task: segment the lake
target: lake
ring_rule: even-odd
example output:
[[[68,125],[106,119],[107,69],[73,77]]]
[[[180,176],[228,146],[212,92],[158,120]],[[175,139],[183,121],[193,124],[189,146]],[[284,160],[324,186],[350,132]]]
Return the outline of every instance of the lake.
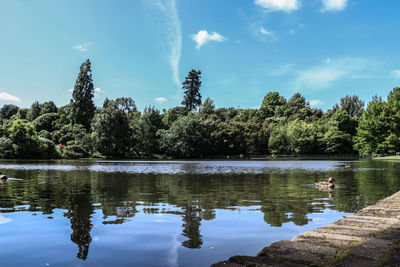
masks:
[[[7,266],[158,266],[207,266],[237,254],[254,255],[262,248],[276,241],[292,238],[301,233],[326,225],[376,202],[400,190],[400,163],[364,160],[356,161],[93,161],[89,160],[63,161],[5,161],[0,161],[0,170],[11,178],[8,182],[0,185],[0,266]],[[320,191],[313,185],[317,181],[326,180],[330,176],[335,177],[337,185],[333,192]],[[344,166],[348,163],[353,164],[349,169]]]

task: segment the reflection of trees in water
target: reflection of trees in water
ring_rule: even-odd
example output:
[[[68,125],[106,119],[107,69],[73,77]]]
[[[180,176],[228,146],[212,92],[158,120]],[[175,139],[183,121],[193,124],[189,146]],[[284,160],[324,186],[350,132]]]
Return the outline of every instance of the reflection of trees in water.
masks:
[[[90,233],[92,226],[91,219],[91,215],[94,209],[91,202],[90,197],[90,190],[89,190],[80,194],[75,194],[71,195],[70,200],[70,207],[68,211],[65,216],[70,219],[71,227],[72,231],[71,237],[71,241],[78,245],[79,251],[77,255],[78,259],[86,260],[89,251],[89,247],[92,240]]]
[[[11,182],[0,188],[0,208],[10,208],[28,203],[31,210],[40,210],[45,214],[51,214],[55,208],[67,209],[66,217],[70,219],[72,232],[71,239],[79,248],[78,258],[87,259],[91,240],[90,233],[92,228],[91,215],[95,209],[101,209],[104,216],[103,224],[121,224],[134,217],[139,210],[144,213],[167,213],[182,217],[182,235],[188,238],[181,245],[190,248],[199,248],[203,245],[200,230],[201,220],[214,220],[216,209],[234,209],[239,206],[258,206],[263,214],[265,222],[273,226],[280,226],[284,223],[292,222],[298,225],[306,225],[309,219],[307,215],[312,212],[320,212],[328,206],[334,204],[336,209],[346,212],[353,212],[400,189],[399,168],[382,162],[361,162],[354,164],[354,169],[376,167],[376,170],[354,172],[350,169],[332,173],[308,172],[292,170],[284,172],[273,172],[260,175],[243,174],[217,175],[169,175],[110,173],[104,173],[84,171],[70,171],[66,172],[48,171],[9,171],[10,177],[24,177],[25,181]],[[339,186],[335,191],[334,199],[329,199],[329,193],[319,191],[313,186],[314,182],[325,179],[330,176],[334,176]],[[168,204],[160,209],[160,203]],[[190,164],[181,168],[192,168]]]
[[[181,243],[185,247],[195,249],[200,248],[203,243],[199,228],[201,224],[201,219],[200,212],[201,214],[201,209],[197,208],[196,207],[187,205],[188,206],[186,206],[182,208],[185,214],[183,216],[183,220],[184,222],[182,226],[183,228],[183,234],[181,234],[189,239]]]

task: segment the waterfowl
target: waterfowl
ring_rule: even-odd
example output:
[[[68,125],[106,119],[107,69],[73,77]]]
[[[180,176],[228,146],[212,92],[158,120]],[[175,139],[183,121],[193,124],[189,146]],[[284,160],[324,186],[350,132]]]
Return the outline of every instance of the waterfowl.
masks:
[[[345,168],[351,168],[353,166],[349,163],[347,163],[346,165],[345,163]]]
[[[0,179],[3,183],[4,182],[8,179],[7,175],[5,175],[0,172]]]
[[[332,189],[336,186],[334,185],[335,179],[331,177],[330,176],[327,182],[323,181],[321,181],[314,184],[320,189]]]

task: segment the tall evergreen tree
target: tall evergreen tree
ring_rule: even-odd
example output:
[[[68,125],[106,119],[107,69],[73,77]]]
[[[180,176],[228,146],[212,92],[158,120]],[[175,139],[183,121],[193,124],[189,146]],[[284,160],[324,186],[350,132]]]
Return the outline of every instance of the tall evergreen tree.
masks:
[[[197,70],[192,69],[189,73],[184,82],[183,83],[183,89],[185,90],[184,95],[185,93],[182,103],[182,105],[184,105],[188,111],[192,111],[202,104],[200,92],[199,91],[201,86],[201,82],[200,80],[201,76],[201,72],[200,70],[196,71]]]
[[[72,124],[82,124],[86,129],[90,129],[90,124],[92,119],[94,115],[95,107],[93,100],[94,94],[94,88],[92,79],[91,64],[90,60],[88,58],[85,62],[81,64],[80,71],[73,92],[70,106],[70,112],[71,120]]]

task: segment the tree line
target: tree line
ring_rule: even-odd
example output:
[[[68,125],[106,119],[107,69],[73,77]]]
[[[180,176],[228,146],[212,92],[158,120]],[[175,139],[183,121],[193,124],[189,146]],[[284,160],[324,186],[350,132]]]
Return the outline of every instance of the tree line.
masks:
[[[400,88],[396,87],[389,94],[386,101],[375,95],[364,111],[364,102],[356,96],[347,95],[341,99],[340,103],[325,112],[317,108],[311,108],[309,102],[298,92],[287,100],[277,92],[270,92],[266,94],[259,109],[216,108],[212,99],[207,98],[203,101],[200,93],[201,83],[201,71],[191,70],[183,83],[184,95],[182,105],[161,112],[152,106],[146,107],[143,112],[138,111],[134,101],[129,97],[123,97],[112,100],[106,98],[102,107],[96,107],[93,101],[94,89],[90,59],[86,60],[81,66],[72,94],[70,103],[59,108],[51,101],[42,103],[34,102],[30,108],[22,108],[9,104],[3,106],[0,110],[0,156],[4,158],[74,158],[91,157],[124,158],[203,158],[219,156],[276,155],[355,154],[364,155],[393,154],[399,150],[400,142]]]

